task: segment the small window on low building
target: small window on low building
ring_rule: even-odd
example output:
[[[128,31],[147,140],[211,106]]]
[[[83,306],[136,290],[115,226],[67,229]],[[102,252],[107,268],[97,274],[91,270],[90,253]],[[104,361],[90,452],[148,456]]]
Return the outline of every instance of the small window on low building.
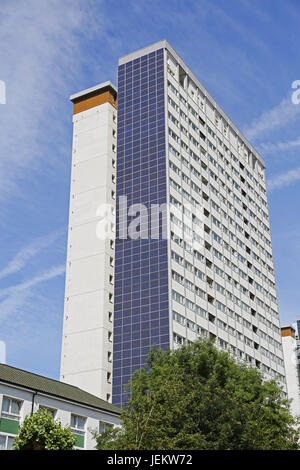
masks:
[[[4,396],[3,398],[2,405],[2,417],[18,421],[20,419],[20,415],[22,403],[20,400],[18,400]]]
[[[0,434],[0,450],[13,450],[13,446],[14,438],[13,436],[4,435]]]
[[[106,429],[110,429],[114,427],[115,426],[111,423],[104,421],[100,421],[99,424],[99,434],[103,433]]]
[[[86,418],[78,415],[72,414],[71,415],[71,429],[75,437],[75,447],[77,447],[84,448],[85,434],[85,432]]]
[[[39,409],[40,411],[44,411],[50,414],[51,414],[52,418],[54,419],[56,415],[57,410],[53,408],[47,406],[41,405],[40,404]]]

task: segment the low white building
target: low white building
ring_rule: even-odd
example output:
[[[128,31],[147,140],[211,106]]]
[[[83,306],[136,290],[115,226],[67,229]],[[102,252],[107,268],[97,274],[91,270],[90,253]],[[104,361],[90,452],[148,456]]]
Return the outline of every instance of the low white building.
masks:
[[[297,350],[297,341],[295,335],[295,329],[291,326],[281,327],[282,343],[285,369],[287,386],[287,390],[288,398],[292,400],[291,403],[291,410],[294,416],[300,415],[300,404],[298,367]]]
[[[42,408],[48,409],[56,420],[60,421],[63,427],[69,425],[76,438],[75,448],[89,450],[95,449],[96,442],[92,433],[96,430],[99,434],[104,429],[104,425],[116,426],[120,425],[120,409],[113,405],[77,387],[0,363],[0,449],[12,449],[13,441],[16,436],[25,416]]]

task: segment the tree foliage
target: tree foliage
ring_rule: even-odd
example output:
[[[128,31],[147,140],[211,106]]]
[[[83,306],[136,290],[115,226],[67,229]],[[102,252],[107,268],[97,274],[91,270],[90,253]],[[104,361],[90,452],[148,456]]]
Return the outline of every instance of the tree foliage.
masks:
[[[131,398],[127,406],[122,412],[121,418],[122,428],[112,430],[108,429],[97,438],[97,449],[118,450],[126,449],[133,450],[143,449],[154,450],[198,449],[205,450],[286,449],[298,449],[299,430],[298,423],[290,413],[288,400],[282,398],[282,392],[275,380],[264,382],[260,371],[245,364],[238,364],[228,353],[218,351],[211,342],[199,340],[191,345],[172,351],[152,350],[148,358],[148,366],[135,372],[129,384]]]
[[[49,412],[42,410],[30,415],[26,416],[17,436],[14,441],[14,450],[72,450],[75,443],[75,439],[70,428],[68,427],[63,428],[60,422],[54,421],[52,416]]]

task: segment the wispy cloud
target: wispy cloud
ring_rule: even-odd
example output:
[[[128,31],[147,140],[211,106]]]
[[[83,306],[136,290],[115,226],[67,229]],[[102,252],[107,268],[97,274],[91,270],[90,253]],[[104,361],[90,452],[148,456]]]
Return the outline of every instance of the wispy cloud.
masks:
[[[300,105],[293,104],[290,97],[286,97],[277,105],[273,108],[269,110],[263,112],[259,118],[253,120],[253,121],[244,131],[246,137],[250,140],[254,140],[262,136],[268,132],[277,129],[286,125],[294,121],[298,116],[300,112]]]
[[[63,126],[58,124],[62,109],[67,105],[71,84],[82,72],[81,67],[86,55],[80,53],[83,37],[88,37],[96,21],[92,18],[91,9],[93,3],[89,0],[29,0],[21,2],[2,0],[0,7],[0,48],[1,78],[6,84],[7,97],[6,104],[0,107],[0,148],[1,152],[0,169],[0,198],[13,194],[18,194],[19,186],[18,182],[25,177],[32,178],[43,162],[43,172],[52,165],[61,164],[62,160],[58,142]],[[56,151],[48,158],[46,148],[47,140],[51,141],[53,133],[56,133]],[[99,21],[100,30],[102,17]],[[41,132],[44,127],[47,131]]]
[[[43,250],[49,246],[53,243],[63,234],[63,230],[57,230],[43,237],[36,238],[28,245],[19,250],[16,254],[7,265],[7,266],[0,270],[0,280],[12,274],[20,271],[27,263],[31,259]]]
[[[300,138],[297,138],[297,139],[284,142],[271,143],[262,143],[258,146],[260,151],[266,153],[271,153],[290,150],[294,148],[296,148],[300,146]]]
[[[55,266],[44,272],[40,274],[35,276],[28,280],[16,285],[10,286],[6,288],[0,290],[0,298],[14,292],[23,292],[28,289],[33,287],[41,282],[47,281],[53,278],[63,274],[65,271],[65,264],[56,266]]]
[[[39,284],[48,281],[64,274],[65,270],[65,265],[59,265],[53,267],[46,271],[22,283],[16,285],[10,286],[0,291],[0,297],[4,297],[4,299],[0,304],[0,322],[4,320],[7,316],[13,314],[27,303],[28,299],[33,295],[33,288]]]
[[[294,182],[300,180],[300,167],[297,168],[292,170],[290,170],[277,176],[273,178],[268,181],[268,186],[269,190],[279,189],[280,188],[288,186]]]

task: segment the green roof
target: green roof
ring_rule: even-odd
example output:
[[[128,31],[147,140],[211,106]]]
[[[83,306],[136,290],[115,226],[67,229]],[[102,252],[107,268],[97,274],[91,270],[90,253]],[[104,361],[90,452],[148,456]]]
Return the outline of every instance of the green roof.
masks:
[[[121,410],[120,408],[105,401],[75,386],[71,385],[49,378],[26,371],[4,364],[0,364],[0,381],[13,385],[17,385],[31,390],[43,393],[91,407],[118,415],[120,415]]]

